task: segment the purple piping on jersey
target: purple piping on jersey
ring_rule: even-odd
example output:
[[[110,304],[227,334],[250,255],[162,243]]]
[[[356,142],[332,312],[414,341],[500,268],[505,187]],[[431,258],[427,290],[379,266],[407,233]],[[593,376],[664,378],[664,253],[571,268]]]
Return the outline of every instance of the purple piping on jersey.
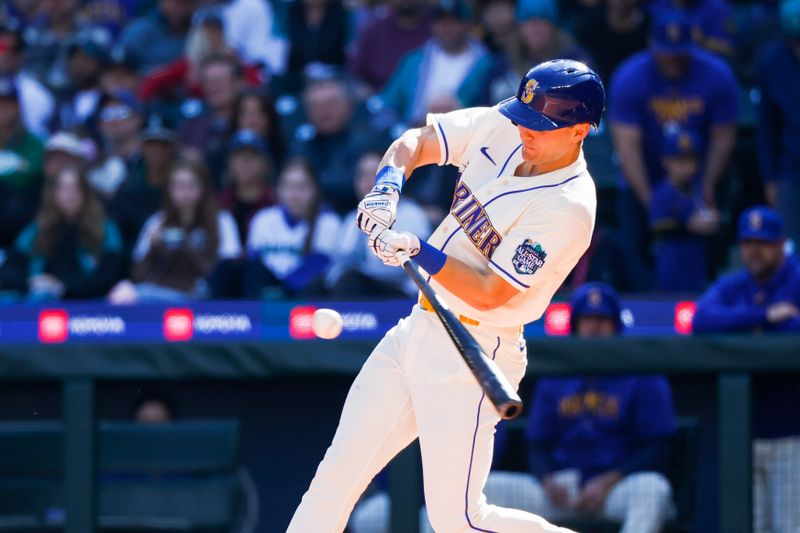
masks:
[[[508,277],[515,282],[521,286],[525,288],[530,288],[530,286],[525,284],[518,280],[512,275],[504,269],[499,265],[490,259],[489,262],[502,272]]]
[[[437,122],[437,125],[441,134],[442,138],[444,142],[445,150],[445,164],[447,164],[449,160],[449,149],[446,137],[442,127],[441,125],[442,124]]]
[[[514,194],[532,191],[534,190],[546,188],[557,187],[565,184],[581,176],[579,174],[572,177],[561,182],[555,184],[543,185],[534,187],[527,189],[511,191],[503,193],[493,198],[492,198],[483,205],[484,209],[494,201],[504,196]]]
[[[514,155],[522,146],[522,144],[519,144],[511,153],[508,157],[503,166],[498,174],[498,178],[501,176],[504,171],[510,160]]]
[[[498,533],[488,530],[479,528],[472,524],[469,516],[469,512],[468,508],[469,504],[469,488],[476,441],[480,420],[480,412],[485,396],[485,392],[482,392],[478,407],[476,419],[476,424],[473,436],[466,487],[465,498],[465,517],[469,526],[472,530],[487,533]],[[496,354],[501,342],[499,337],[497,337],[497,345],[494,350],[492,356],[492,360],[495,360]]]

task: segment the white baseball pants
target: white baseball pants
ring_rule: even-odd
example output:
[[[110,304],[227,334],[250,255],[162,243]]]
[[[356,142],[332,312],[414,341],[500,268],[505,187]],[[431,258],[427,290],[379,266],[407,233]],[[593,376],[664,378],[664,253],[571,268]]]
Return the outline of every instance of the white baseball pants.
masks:
[[[659,533],[674,511],[671,486],[664,476],[655,472],[641,472],[626,476],[611,489],[602,508],[602,517],[621,523],[621,533]],[[517,472],[492,472],[484,489],[488,500],[501,505],[511,505],[543,516],[550,520],[558,521],[578,516],[572,509],[559,508],[551,503],[539,481],[533,475]]]
[[[754,463],[753,467],[754,533],[800,533],[800,459],[800,437],[786,437],[777,439],[759,439],[754,442],[753,453]]]
[[[354,505],[375,475],[400,451],[418,437],[420,442],[424,476],[424,490],[431,524],[437,533],[485,532],[510,533],[570,533],[531,513],[489,505],[482,491],[491,464],[494,430],[499,417],[456,350],[437,316],[415,307],[411,314],[388,332],[369,357],[350,389],[335,436],[289,526],[287,533],[338,533],[343,531]],[[527,362],[524,343],[517,328],[492,329],[470,325],[469,330],[516,388],[524,374]]]

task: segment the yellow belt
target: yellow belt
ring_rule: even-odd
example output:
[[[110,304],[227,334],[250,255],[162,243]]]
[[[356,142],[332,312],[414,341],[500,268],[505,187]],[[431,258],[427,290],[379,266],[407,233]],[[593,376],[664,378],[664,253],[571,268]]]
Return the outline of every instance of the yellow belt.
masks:
[[[420,308],[428,312],[434,312],[433,308],[428,299],[424,295],[420,294],[419,303]],[[459,321],[467,325],[477,326],[481,323],[478,320],[472,319],[463,315],[458,315]]]

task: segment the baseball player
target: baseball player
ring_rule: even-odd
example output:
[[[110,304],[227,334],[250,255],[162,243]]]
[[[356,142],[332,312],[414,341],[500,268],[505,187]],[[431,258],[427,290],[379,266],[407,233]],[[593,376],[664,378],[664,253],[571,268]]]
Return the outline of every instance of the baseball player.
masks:
[[[515,387],[525,373],[527,358],[522,326],[541,317],[553,295],[589,245],[595,219],[596,191],[582,154],[582,142],[591,127],[599,124],[604,105],[604,88],[597,74],[580,62],[555,59],[532,68],[523,78],[516,96],[489,108],[474,108],[427,116],[427,126],[405,132],[386,152],[373,189],[359,205],[358,226],[370,236],[375,253],[388,265],[399,265],[397,251],[407,252],[430,277],[430,282]],[[531,513],[489,505],[482,491],[491,466],[494,428],[499,418],[426,300],[422,297],[411,313],[388,332],[369,357],[350,389],[337,432],[288,528],[289,533],[341,533],[357,500],[377,472],[413,440],[419,437],[424,473],[424,490],[430,522],[437,533],[478,532],[519,533],[568,532]],[[449,214],[426,242],[411,233],[392,231],[397,201],[404,182],[414,169],[427,164],[456,165],[461,171]]]

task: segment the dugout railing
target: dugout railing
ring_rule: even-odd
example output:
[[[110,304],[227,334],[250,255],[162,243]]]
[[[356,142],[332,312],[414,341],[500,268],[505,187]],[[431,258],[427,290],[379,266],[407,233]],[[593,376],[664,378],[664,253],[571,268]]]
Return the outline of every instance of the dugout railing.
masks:
[[[97,451],[96,446],[95,391],[97,382],[120,380],[274,380],[289,376],[318,375],[353,376],[375,343],[368,341],[302,342],[137,344],[115,345],[88,344],[38,345],[0,345],[0,379],[10,381],[58,381],[61,385],[64,437],[65,533],[91,533],[95,532]],[[727,533],[749,533],[751,521],[751,385],[753,375],[770,372],[800,373],[800,336],[753,336],[641,338],[583,340],[543,338],[529,339],[529,375],[647,373],[713,376],[716,383],[717,437],[716,441],[718,530]],[[419,467],[412,452],[404,454],[395,461],[390,487],[393,499],[392,525],[395,532],[415,531],[419,491]],[[292,398],[286,398],[288,410]]]

